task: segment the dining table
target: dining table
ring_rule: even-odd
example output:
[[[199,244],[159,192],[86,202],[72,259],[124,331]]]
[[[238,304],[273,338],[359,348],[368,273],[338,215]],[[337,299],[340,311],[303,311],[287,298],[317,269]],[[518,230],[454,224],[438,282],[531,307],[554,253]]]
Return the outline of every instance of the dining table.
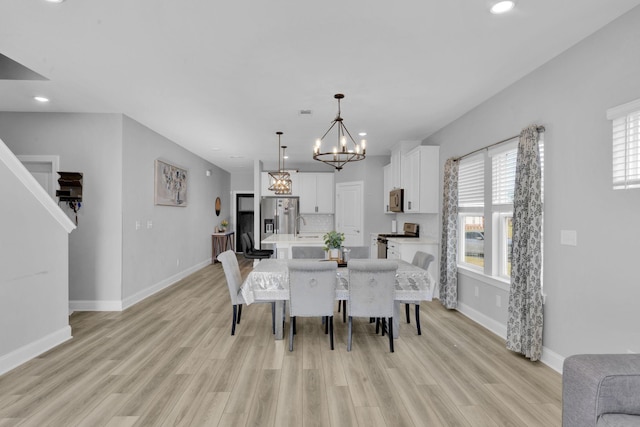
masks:
[[[261,260],[248,275],[244,281],[240,291],[247,305],[257,302],[274,301],[276,306],[275,337],[278,341],[284,338],[284,326],[286,302],[289,298],[288,260],[284,259],[269,259]],[[402,260],[395,260],[398,264],[395,281],[395,296],[393,324],[393,330],[394,338],[398,338],[401,301],[428,301],[432,300],[435,285],[434,280],[428,271]],[[348,267],[338,267],[336,274],[336,300],[348,300],[349,296],[348,287],[349,274]],[[325,260],[318,260],[318,262],[325,262]]]

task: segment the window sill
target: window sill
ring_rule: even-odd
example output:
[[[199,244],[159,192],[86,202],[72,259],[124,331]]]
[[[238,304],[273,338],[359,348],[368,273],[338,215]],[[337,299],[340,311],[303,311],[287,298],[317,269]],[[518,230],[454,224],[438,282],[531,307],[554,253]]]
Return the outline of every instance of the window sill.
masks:
[[[509,293],[510,287],[510,281],[505,279],[498,278],[493,276],[489,276],[480,271],[474,270],[464,266],[458,265],[458,273],[463,275],[480,281],[488,285],[495,287]]]

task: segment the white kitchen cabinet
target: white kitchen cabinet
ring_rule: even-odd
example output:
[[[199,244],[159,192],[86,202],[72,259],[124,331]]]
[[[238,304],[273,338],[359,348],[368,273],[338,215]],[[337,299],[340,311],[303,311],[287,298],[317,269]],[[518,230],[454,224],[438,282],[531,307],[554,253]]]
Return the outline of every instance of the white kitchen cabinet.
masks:
[[[396,214],[390,210],[389,201],[389,192],[393,189],[392,184],[392,166],[393,165],[389,164],[383,167],[383,175],[384,179],[383,184],[383,212],[387,214]]]
[[[378,255],[378,246],[377,242],[378,234],[376,233],[371,233],[370,236],[370,242],[369,240],[370,248],[370,258],[373,259],[377,259]]]
[[[331,173],[298,173],[298,182],[300,201],[300,214],[307,214],[312,213],[331,214],[335,213],[334,202],[335,187],[334,184],[334,175]]]
[[[435,259],[430,265],[428,269],[429,272],[437,284],[439,279],[439,246],[437,242],[431,239],[417,238],[389,238],[387,242],[387,259],[400,259],[407,262],[412,262],[414,256],[417,251],[422,251],[434,255]]]
[[[391,160],[389,174],[389,183],[390,187],[389,190],[401,188],[402,182],[401,176],[402,168],[401,164],[402,158],[402,153],[401,146],[395,146],[391,151]],[[386,194],[388,195],[388,191]]]
[[[402,159],[402,183],[404,190],[404,213],[437,213],[439,205],[439,147],[435,146],[418,146],[404,155]]]

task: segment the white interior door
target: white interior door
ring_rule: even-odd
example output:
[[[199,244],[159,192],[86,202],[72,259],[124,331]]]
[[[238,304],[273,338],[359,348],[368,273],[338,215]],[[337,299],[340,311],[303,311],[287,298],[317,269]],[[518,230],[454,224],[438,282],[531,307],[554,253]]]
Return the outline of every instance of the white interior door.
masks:
[[[363,229],[363,207],[364,203],[363,194],[363,181],[357,181],[359,182],[341,183],[336,184],[336,231],[344,233],[345,237],[344,246],[364,246]]]
[[[46,156],[24,155],[19,155],[18,158],[40,184],[44,188],[54,201],[57,201],[56,195],[57,183],[57,172],[59,169],[59,156]]]

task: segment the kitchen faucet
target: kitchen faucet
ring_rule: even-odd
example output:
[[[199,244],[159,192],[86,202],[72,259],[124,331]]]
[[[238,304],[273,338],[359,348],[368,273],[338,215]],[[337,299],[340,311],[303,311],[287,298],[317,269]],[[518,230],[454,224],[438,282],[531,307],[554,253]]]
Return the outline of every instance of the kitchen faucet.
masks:
[[[302,216],[300,215],[296,217],[296,234],[299,234],[300,231],[299,220],[302,219],[303,225],[307,225],[305,218]]]

